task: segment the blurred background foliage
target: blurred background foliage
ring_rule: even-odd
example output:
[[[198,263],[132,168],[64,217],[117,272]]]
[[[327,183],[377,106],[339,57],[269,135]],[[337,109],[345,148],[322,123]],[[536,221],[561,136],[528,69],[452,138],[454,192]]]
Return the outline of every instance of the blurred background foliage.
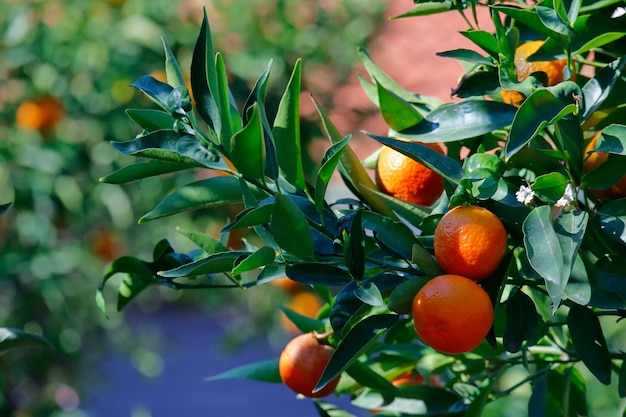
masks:
[[[112,312],[107,319],[94,305],[94,291],[109,261],[126,253],[143,253],[148,260],[152,246],[164,235],[181,251],[193,246],[172,231],[175,227],[166,219],[137,226],[137,219],[180,182],[191,182],[190,176],[163,177],[123,187],[98,183],[98,178],[129,162],[109,145],[108,140],[131,140],[137,133],[123,109],[149,107],[150,103],[128,85],[144,73],[163,78],[164,58],[161,36],[167,41],[184,69],[188,68],[202,15],[202,6],[207,6],[217,49],[226,53],[227,67],[238,72],[230,74],[237,101],[242,101],[270,58],[274,60],[268,102],[280,95],[297,57],[304,56],[304,87],[329,108],[333,89],[347,79],[357,59],[356,46],[364,44],[382,21],[386,1],[240,0],[201,1],[195,0],[5,0],[0,3],[0,204],[14,202],[8,212],[0,218],[0,326],[21,329],[47,337],[55,350],[36,348],[15,349],[0,357],[0,415],[49,416],[72,407],[81,391],[81,380],[98,377],[96,367],[105,343],[132,356],[144,351],[148,358],[158,358],[159,338],[150,328],[133,336],[122,314]],[[274,331],[284,332],[272,302],[259,293],[241,297],[231,292],[195,292],[187,294],[156,288],[142,295],[132,307],[151,312],[166,304],[198,306],[230,312],[230,336],[224,341],[230,346],[238,342],[241,334],[253,335]],[[229,215],[226,207],[223,212],[175,217],[176,226],[217,234]],[[156,376],[158,369],[136,361],[138,369],[148,376]],[[317,135],[312,123],[304,124],[309,139]],[[274,287],[285,299],[294,291]],[[314,302],[308,297],[301,297],[307,306]]]

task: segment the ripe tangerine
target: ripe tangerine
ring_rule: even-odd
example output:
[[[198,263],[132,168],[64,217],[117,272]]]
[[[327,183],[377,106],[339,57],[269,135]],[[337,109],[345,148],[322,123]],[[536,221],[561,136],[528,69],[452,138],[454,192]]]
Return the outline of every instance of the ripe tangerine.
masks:
[[[401,200],[420,205],[430,206],[439,198],[444,190],[443,180],[441,176],[429,168],[405,155],[385,145],[379,155],[376,170],[376,183],[383,192]],[[423,143],[423,145],[443,154],[441,147],[435,143]]]
[[[323,388],[317,392],[313,392],[314,389],[321,377],[335,349],[328,345],[322,344],[315,334],[311,333],[307,333],[298,336],[293,339],[286,345],[279,358],[279,373],[284,384],[295,392],[310,398],[319,398],[324,397],[332,393],[335,389],[339,382],[340,376],[336,377]]]
[[[435,230],[434,237],[434,251],[437,262],[443,271],[452,274],[458,274],[477,281],[488,276],[498,267],[505,253],[507,241],[506,231],[501,221],[492,213],[485,208],[473,205],[458,206],[449,211],[442,217]]]
[[[412,304],[412,312],[415,330],[422,341],[434,349],[443,353],[458,354],[474,350],[486,336],[493,325],[494,315],[493,307],[489,296],[480,285],[473,281],[460,275],[444,274],[436,277],[427,282],[416,295]]]
[[[547,86],[552,86],[564,81],[563,70],[567,63],[565,59],[549,61],[527,61],[527,58],[539,50],[545,41],[538,41],[533,41],[522,44],[517,47],[514,56],[514,62],[516,69],[516,74],[519,82],[523,81],[534,72],[544,72],[547,76]],[[501,94],[504,102],[518,107],[524,99],[522,94],[513,90],[502,90]]]

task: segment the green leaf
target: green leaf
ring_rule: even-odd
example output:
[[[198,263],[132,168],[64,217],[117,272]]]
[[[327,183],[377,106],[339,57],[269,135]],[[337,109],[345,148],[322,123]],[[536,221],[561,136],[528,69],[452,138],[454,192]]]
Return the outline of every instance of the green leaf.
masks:
[[[279,360],[276,358],[262,361],[237,367],[213,376],[205,378],[205,381],[212,381],[226,379],[245,379],[263,382],[278,383],[282,382],[279,372]]]
[[[265,162],[266,154],[264,134],[260,115],[259,106],[255,102],[251,109],[251,116],[247,124],[244,128],[233,135],[231,139],[231,150],[230,157],[233,164],[244,177],[256,179],[263,177],[265,172]]]
[[[357,156],[348,144],[346,145],[341,153],[339,169],[345,179],[347,179],[352,186],[357,192],[361,192],[365,189],[375,189],[377,188],[373,181],[361,164]],[[320,117],[327,136],[332,144],[340,143],[344,138],[337,129],[316,100],[312,98],[313,102]],[[393,218],[397,218],[392,210],[388,208],[382,200],[371,193],[363,195],[365,201],[375,210],[380,213]]]
[[[123,167],[112,173],[99,179],[100,182],[112,184],[120,184],[127,183],[150,177],[176,172],[183,170],[190,169],[189,165],[156,160],[151,160],[147,162],[142,162],[132,163]]]
[[[406,260],[411,260],[412,254],[412,246],[419,243],[416,237],[409,227],[403,223],[370,211],[365,211],[363,214],[363,227],[374,232],[376,239],[385,247],[391,250]]]
[[[419,111],[425,114],[432,109],[439,106],[443,103],[437,98],[419,95],[406,89],[399,84],[377,66],[365,49],[358,48],[359,57],[372,80],[374,80],[387,90],[409,103],[414,104]],[[376,106],[379,107],[378,96],[370,97]]]
[[[235,229],[250,227],[265,224],[270,222],[273,209],[273,204],[263,204],[258,206],[246,209],[238,213],[234,221],[227,225],[222,230],[222,232],[228,232]]]
[[[231,252],[216,253],[212,254],[205,258],[185,264],[176,268],[163,271],[161,271],[157,274],[165,278],[175,278],[213,274],[218,273],[231,272],[237,260],[242,256],[247,256],[252,253],[245,251],[229,251]]]
[[[176,230],[203,250],[207,254],[212,254],[222,252],[224,252],[228,250],[220,241],[211,236],[207,234],[202,233],[179,228]]]
[[[317,332],[321,332],[324,328],[326,324],[324,320],[317,319],[306,316],[297,312],[296,311],[285,306],[279,305],[279,307],[283,312],[288,319],[303,333]]]
[[[489,404],[491,395],[493,390],[493,385],[497,378],[489,378],[482,383],[480,387],[480,393],[473,398],[468,408],[463,415],[463,417],[481,417],[487,404]]]
[[[313,402],[317,412],[318,412],[319,417],[357,417],[352,414],[345,411],[337,407],[336,405],[324,402],[316,398]]]
[[[431,209],[427,207],[417,205],[395,198],[377,190],[363,187],[361,187],[360,190],[363,196],[371,196],[379,199],[391,209],[404,219],[410,224],[416,225],[419,224],[427,217],[431,214]]]
[[[548,397],[545,406],[545,416],[561,415],[571,417],[585,416],[589,415],[587,408],[585,381],[580,372],[575,368],[571,366],[561,367],[554,370],[550,370],[547,375],[547,383],[546,385]]]
[[[263,134],[266,152],[265,165],[265,175],[274,180],[278,179],[279,169],[276,148],[272,132],[265,109],[265,101],[272,62],[271,60],[257,80],[245,103],[243,117],[244,123],[248,123],[248,110],[252,107],[254,103],[258,103],[258,108],[263,129]]]
[[[52,347],[48,341],[43,336],[13,328],[4,327],[0,327],[0,354],[12,349],[30,346],[37,346],[49,348]]]
[[[553,309],[554,311],[562,299],[562,293],[566,283],[563,278],[564,274],[563,256],[558,238],[551,223],[550,206],[539,206],[532,210],[522,225],[524,245],[529,262],[532,267],[545,281],[547,291],[553,302]]]
[[[359,384],[365,387],[367,387],[389,394],[393,394],[397,392],[396,387],[387,379],[368,366],[361,362],[356,361],[346,369],[346,373]]]
[[[275,253],[273,249],[266,246],[259,249],[253,253],[237,260],[233,269],[231,273],[234,275],[238,275],[244,272],[250,271],[266,265],[270,264],[274,261],[275,257]]]
[[[538,329],[538,315],[534,304],[531,298],[521,291],[517,291],[514,295],[507,300],[506,305],[506,327],[504,333],[503,344],[507,352],[516,353],[521,350],[523,342],[530,340],[534,337]]]
[[[315,181],[315,193],[314,195],[315,205],[318,212],[322,212],[325,204],[325,196],[328,185],[337,166],[344,150],[352,136],[348,135],[340,141],[332,145],[326,151],[322,160],[322,163],[317,173]]]
[[[393,290],[388,299],[388,306],[390,310],[400,314],[410,314],[412,310],[412,303],[417,293],[430,279],[430,277],[417,277],[408,280],[400,284]]]
[[[377,88],[378,103],[381,115],[389,127],[397,131],[405,129],[415,125],[421,121],[423,117],[412,105],[381,85],[378,81],[374,80]]]
[[[457,49],[455,50],[445,51],[436,53],[437,56],[444,57],[453,58],[459,60],[467,61],[476,64],[488,65],[490,66],[494,65],[494,61],[487,57],[481,55],[475,51],[466,49]]]
[[[363,210],[357,210],[352,218],[350,228],[349,241],[346,249],[344,262],[349,269],[353,277],[357,280],[362,280],[365,267],[365,236],[362,224]]]
[[[112,146],[120,152],[124,154],[144,157],[173,163],[184,164],[190,167],[223,168],[224,164],[216,163],[218,157],[205,148],[201,146],[193,136],[188,135],[182,136],[178,133],[172,130],[158,130],[130,141],[122,142],[111,142]]]
[[[191,83],[192,91],[196,104],[196,109],[203,120],[219,135],[221,132],[221,125],[219,97],[217,93],[218,89],[217,72],[215,64],[213,47],[210,27],[205,8],[200,32],[194,48],[191,65]]]
[[[135,298],[149,286],[155,283],[152,272],[149,274],[128,274],[125,276],[118,289],[117,311],[122,311],[126,305]]]
[[[231,176],[218,176],[194,182],[186,185],[178,189],[158,203],[156,207],[142,217],[138,222],[142,223],[159,218],[187,211],[240,202],[242,201],[242,197],[238,179]]]
[[[377,286],[372,281],[366,281],[359,284],[355,290],[356,297],[360,299],[364,303],[374,307],[378,307],[384,305],[383,297],[380,291]]]
[[[572,37],[576,36],[576,32],[571,28],[568,22],[564,21],[555,9],[543,6],[535,6],[535,11],[539,19],[544,26],[549,30],[553,32],[561,35],[565,37]]]
[[[621,399],[626,397],[626,353],[622,353],[622,364],[620,368],[618,386],[618,393]]]
[[[490,55],[495,58],[497,58],[499,53],[499,48],[498,43],[493,34],[483,30],[470,29],[466,31],[460,31],[459,33],[464,36],[482,49]]]
[[[449,0],[443,0],[445,1],[429,2],[421,2],[417,4],[410,10],[399,15],[393,16],[394,19],[410,17],[424,16],[446,12],[454,9],[453,2]]]
[[[393,413],[380,415],[398,415],[437,416],[458,414],[459,411],[464,409],[463,400],[454,391],[441,388],[423,385],[407,385],[398,387],[399,393],[390,403],[384,395],[386,394],[371,390],[365,390],[352,401],[352,404],[361,408]]]
[[[428,113],[422,121],[413,127],[396,133],[393,135],[417,141],[430,143],[435,142],[447,142],[473,138],[510,125],[513,121],[516,111],[515,107],[501,102],[480,100],[466,100],[458,103],[445,104]]]
[[[307,220],[304,214],[296,204],[288,197],[276,192],[274,206],[272,214],[271,230],[277,244],[286,251],[300,258],[311,258],[313,255],[313,240],[311,230],[308,225]]]
[[[607,98],[612,90],[615,84],[620,77],[623,69],[626,64],[626,56],[611,62],[605,67],[598,71],[596,75],[584,85],[582,89],[584,109],[582,115],[582,122],[586,121],[604,102]]]
[[[332,356],[314,390],[315,393],[320,390],[358,359],[360,355],[367,351],[387,329],[397,322],[398,316],[394,314],[382,314],[367,317],[355,325],[341,341]]]
[[[584,306],[572,305],[567,318],[567,322],[574,347],[575,347],[583,362],[591,372],[600,382],[606,385],[610,385],[612,371],[610,354],[602,330],[599,320],[592,310]]]
[[[559,200],[563,195],[569,180],[566,176],[559,172],[554,172],[542,175],[536,178],[535,182],[532,185],[532,189],[535,193],[536,196],[545,202],[549,203],[553,203]]]
[[[153,271],[147,263],[135,257],[125,256],[117,259],[111,264],[98,288],[96,292],[96,304],[101,311],[106,315],[106,304],[103,292],[105,286],[108,280],[113,276],[119,273],[125,273],[137,276],[146,279],[153,276]],[[118,308],[119,306],[119,300],[118,302]]]
[[[170,113],[175,110],[170,103],[170,98],[174,88],[170,85],[157,80],[153,77],[149,75],[145,75],[140,77],[131,84],[131,86],[138,89],[148,96],[151,100],[167,112]]]
[[[600,220],[600,227],[602,231],[615,240],[620,242],[626,244],[626,199],[618,199],[608,203],[601,208],[598,213]]]
[[[242,121],[237,109],[235,101],[228,85],[228,76],[222,54],[218,52],[215,56],[215,64],[217,79],[217,93],[213,93],[220,97],[217,102],[219,110],[219,115],[221,119],[221,131],[219,133],[220,142],[229,154],[232,152],[232,146],[231,139],[234,133],[238,132],[242,127]]]
[[[536,136],[546,127],[555,123],[567,115],[576,111],[576,106],[572,104],[567,104],[558,99],[549,90],[537,90],[524,101],[516,114],[512,124],[510,134],[505,144],[504,151],[505,159],[508,160]]]
[[[342,286],[352,281],[353,279],[349,272],[334,265],[323,263],[296,263],[287,265],[285,272],[290,279],[303,284],[312,285]]]
[[[158,110],[150,109],[126,109],[126,112],[130,119],[142,128],[150,132],[158,130],[170,129],[174,128],[175,120],[169,113]]]
[[[441,175],[453,184],[458,184],[464,174],[464,171],[457,161],[431,149],[419,143],[398,140],[390,138],[378,136],[371,133],[366,134],[384,145],[388,146],[405,155],[423,164]]]
[[[545,36],[552,37],[558,36],[559,35],[543,23],[538,13],[531,8],[521,8],[517,6],[507,5],[495,5],[491,7],[494,11],[502,13],[520,23],[540,33]]]
[[[565,286],[567,284],[579,251],[586,230],[589,214],[585,211],[578,210],[563,213],[555,219],[553,223],[554,231],[561,247],[561,252],[563,256],[563,279]]]
[[[302,162],[302,157],[300,129],[300,107],[301,77],[301,60],[297,60],[288,84],[279,104],[272,131],[276,145],[279,166],[288,182],[298,189],[303,191],[306,187]]]

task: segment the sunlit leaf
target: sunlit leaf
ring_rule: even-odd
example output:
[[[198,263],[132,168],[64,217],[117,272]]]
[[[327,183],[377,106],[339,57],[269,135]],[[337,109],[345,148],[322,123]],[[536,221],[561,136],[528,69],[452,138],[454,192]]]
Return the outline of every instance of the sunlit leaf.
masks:
[[[258,104],[254,104],[251,109],[251,115],[249,121],[243,129],[235,133],[231,139],[231,150],[230,157],[233,164],[244,177],[256,179],[263,177],[265,170],[265,160],[266,156],[265,141],[259,108]]]
[[[99,179],[100,182],[112,184],[121,184],[135,181],[151,177],[179,171],[183,170],[190,169],[189,165],[156,160],[151,160],[147,162],[137,162],[129,164]]]
[[[290,253],[301,258],[308,258],[312,257],[314,247],[312,234],[304,214],[296,204],[290,198],[279,193],[275,194],[275,201],[272,216],[271,229],[276,242],[281,248]]]

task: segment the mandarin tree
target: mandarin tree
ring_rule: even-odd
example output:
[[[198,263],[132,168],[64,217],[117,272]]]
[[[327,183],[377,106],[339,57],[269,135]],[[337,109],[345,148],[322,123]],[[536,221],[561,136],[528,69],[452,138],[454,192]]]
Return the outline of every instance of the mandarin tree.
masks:
[[[601,392],[617,405],[626,385],[623,338],[618,337],[626,301],[622,280],[626,279],[626,199],[609,199],[589,191],[608,188],[622,178],[626,144],[626,126],[620,123],[624,115],[624,10],[615,2],[581,3],[489,4],[494,31],[481,30],[472,10],[483,5],[475,1],[434,3],[417,1],[415,7],[400,17],[419,19],[436,12],[461,11],[470,28],[461,32],[476,48],[445,51],[439,55],[464,61],[467,71],[453,91],[458,100],[447,103],[406,90],[381,70],[364,49],[358,49],[367,74],[360,75],[361,85],[389,127],[387,137],[364,132],[371,139],[419,163],[443,179],[443,195],[429,204],[414,204],[377,185],[363,166],[375,168],[378,152],[361,163],[349,144],[353,135],[340,132],[315,96],[311,97],[329,146],[318,169],[305,174],[300,129],[302,63],[297,59],[273,118],[266,110],[271,64],[262,72],[243,105],[232,100],[223,55],[212,48],[209,16],[205,15],[191,62],[191,94],[172,52],[167,48],[167,84],[144,75],[133,84],[159,106],[160,126],[150,118],[135,120],[143,132],[132,140],[112,142],[118,152],[152,160],[136,162],[102,179],[122,183],[185,170],[216,170],[231,173],[194,182],[175,189],[142,218],[142,222],[193,210],[211,210],[223,204],[243,204],[243,208],[222,230],[222,242],[235,230],[246,229],[255,235],[239,250],[228,250],[215,238],[198,232],[182,231],[199,249],[190,253],[160,252],[151,263],[129,256],[113,261],[97,293],[97,303],[105,310],[104,285],[117,273],[127,274],[118,296],[123,305],[150,285],[210,291],[252,289],[285,276],[316,291],[325,305],[311,318],[282,306],[283,312],[316,347],[315,333],[332,352],[327,361],[305,372],[316,382],[294,390],[310,397],[330,391],[350,398],[352,405],[386,415],[520,415],[508,400],[521,394],[529,415],[584,415],[599,405],[586,392],[619,381]],[[518,45],[531,39],[544,42],[527,62],[565,60],[561,81],[549,86],[541,73],[517,75],[514,54]],[[212,376],[211,380],[236,377],[291,384],[282,371],[284,361],[275,358]],[[609,154],[600,168],[584,172],[585,145],[596,132],[601,132],[593,150]],[[441,383],[396,387],[393,379],[414,371]],[[327,200],[333,172],[337,171],[351,195],[336,201]],[[312,400],[320,416],[350,416],[320,398]],[[525,98],[518,107],[501,101],[500,90],[516,91]],[[427,144],[444,143],[445,155]]]

